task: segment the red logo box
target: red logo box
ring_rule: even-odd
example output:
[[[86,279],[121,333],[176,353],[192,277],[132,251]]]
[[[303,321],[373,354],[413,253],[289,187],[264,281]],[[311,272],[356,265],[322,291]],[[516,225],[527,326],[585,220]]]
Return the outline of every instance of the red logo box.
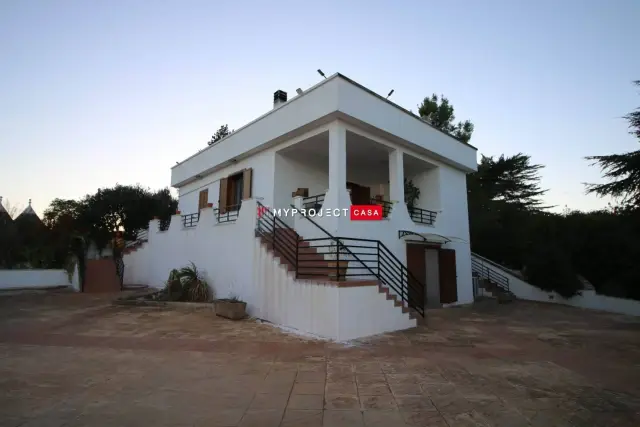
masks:
[[[383,218],[383,210],[382,206],[378,205],[352,205],[350,208],[350,220],[382,220]]]

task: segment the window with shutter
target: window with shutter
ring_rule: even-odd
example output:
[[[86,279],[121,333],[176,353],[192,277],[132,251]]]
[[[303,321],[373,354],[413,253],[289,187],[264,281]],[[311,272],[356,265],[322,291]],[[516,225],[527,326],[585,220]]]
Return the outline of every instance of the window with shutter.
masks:
[[[249,168],[243,171],[243,183],[242,200],[250,199],[252,196],[252,170],[253,169]]]
[[[228,199],[227,201],[228,195],[228,178],[224,178],[220,180],[219,199],[219,210],[221,214],[225,213],[227,211]]]
[[[198,208],[199,210],[207,207],[208,201],[208,189],[206,189],[199,192],[199,199]]]

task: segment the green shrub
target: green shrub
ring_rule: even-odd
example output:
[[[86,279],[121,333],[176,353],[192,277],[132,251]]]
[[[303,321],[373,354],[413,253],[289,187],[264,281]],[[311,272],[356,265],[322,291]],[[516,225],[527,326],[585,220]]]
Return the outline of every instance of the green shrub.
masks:
[[[541,245],[533,250],[530,254],[527,260],[524,273],[526,278],[529,283],[545,291],[554,291],[566,298],[570,298],[578,294],[583,287],[565,252],[557,247],[549,245]]]

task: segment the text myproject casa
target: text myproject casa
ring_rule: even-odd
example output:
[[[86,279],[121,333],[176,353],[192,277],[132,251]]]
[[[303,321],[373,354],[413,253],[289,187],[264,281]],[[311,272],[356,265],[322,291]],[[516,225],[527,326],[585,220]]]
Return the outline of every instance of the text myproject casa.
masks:
[[[379,216],[379,210],[372,207],[358,207],[352,206],[351,208],[319,209],[309,208],[311,209],[300,208],[302,209],[288,208],[272,209],[272,213],[276,216],[293,216],[300,214],[304,216],[319,217],[338,217],[342,216],[361,217],[370,217],[368,218]]]

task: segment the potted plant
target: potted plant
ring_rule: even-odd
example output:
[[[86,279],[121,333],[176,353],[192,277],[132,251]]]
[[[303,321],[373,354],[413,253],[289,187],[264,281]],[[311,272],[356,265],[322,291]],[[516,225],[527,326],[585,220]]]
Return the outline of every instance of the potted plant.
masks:
[[[215,309],[216,315],[229,319],[234,320],[238,320],[243,319],[247,317],[246,308],[246,302],[242,301],[236,296],[230,294],[229,298],[216,300],[215,303]]]
[[[416,202],[419,198],[420,194],[420,189],[414,185],[412,181],[405,178],[404,181],[405,202],[407,205],[407,207],[410,214],[412,212]]]
[[[331,255],[332,260],[328,261],[329,273],[329,277],[338,280],[346,277],[347,270],[349,262],[347,259],[344,259],[347,253],[346,249],[342,246],[338,247],[338,241],[333,241],[329,248],[329,252],[335,255]],[[336,278],[336,270],[338,276]]]

